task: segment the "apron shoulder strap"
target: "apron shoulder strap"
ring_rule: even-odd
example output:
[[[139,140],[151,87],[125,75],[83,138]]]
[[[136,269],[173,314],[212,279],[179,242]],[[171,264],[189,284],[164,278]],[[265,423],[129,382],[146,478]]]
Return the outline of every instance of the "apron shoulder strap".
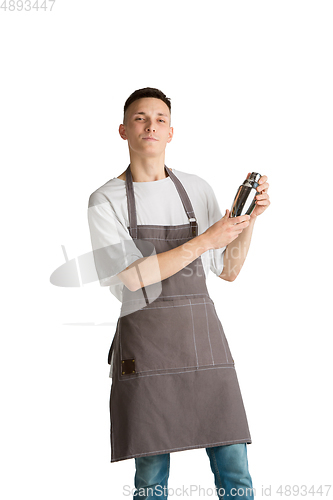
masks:
[[[129,164],[126,170],[126,188],[127,202],[129,222],[130,230],[130,234],[133,239],[137,239],[137,220],[135,202],[133,185],[132,176],[130,169],[130,165]]]
[[[183,185],[180,181],[178,177],[165,165],[165,169],[174,183],[183,204],[186,213],[190,223],[191,227],[192,236],[197,236],[197,221],[191,202],[187,193]]]

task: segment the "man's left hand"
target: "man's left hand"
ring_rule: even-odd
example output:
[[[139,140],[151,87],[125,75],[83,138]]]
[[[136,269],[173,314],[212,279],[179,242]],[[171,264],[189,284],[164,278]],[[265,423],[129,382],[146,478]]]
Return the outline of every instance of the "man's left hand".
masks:
[[[251,215],[250,214],[250,219],[254,219],[259,215],[263,213],[268,207],[270,205],[269,196],[267,193],[267,191],[269,187],[267,180],[268,179],[266,175],[264,175],[260,177],[258,186],[255,190],[261,194],[255,196],[256,205]],[[251,174],[249,173],[247,177],[248,179]]]

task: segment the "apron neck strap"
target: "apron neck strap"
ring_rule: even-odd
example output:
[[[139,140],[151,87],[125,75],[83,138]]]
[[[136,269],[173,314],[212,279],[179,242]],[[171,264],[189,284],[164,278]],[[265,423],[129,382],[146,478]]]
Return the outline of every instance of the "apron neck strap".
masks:
[[[176,175],[165,165],[164,166],[165,170],[168,174],[171,179],[174,183],[180,197],[186,213],[190,223],[192,236],[196,236],[198,233],[197,222],[191,202],[186,191],[184,187]],[[137,239],[137,221],[135,201],[132,176],[130,168],[130,164],[126,170],[126,185],[127,203],[129,220],[130,232],[132,238]]]
[[[126,182],[125,187],[126,185],[127,205],[128,209],[129,227],[130,234],[133,239],[137,239],[137,220],[135,202],[133,184],[132,176],[129,164],[126,170]]]

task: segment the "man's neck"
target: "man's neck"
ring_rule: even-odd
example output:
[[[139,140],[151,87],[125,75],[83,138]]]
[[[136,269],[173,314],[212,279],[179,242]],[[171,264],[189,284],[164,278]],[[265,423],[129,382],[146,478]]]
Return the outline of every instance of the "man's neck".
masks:
[[[164,167],[164,155],[163,158],[158,159],[154,158],[144,158],[134,159],[131,157],[130,167],[132,175],[133,182],[150,182],[163,179],[167,177]],[[126,179],[126,170],[117,178],[124,180]]]

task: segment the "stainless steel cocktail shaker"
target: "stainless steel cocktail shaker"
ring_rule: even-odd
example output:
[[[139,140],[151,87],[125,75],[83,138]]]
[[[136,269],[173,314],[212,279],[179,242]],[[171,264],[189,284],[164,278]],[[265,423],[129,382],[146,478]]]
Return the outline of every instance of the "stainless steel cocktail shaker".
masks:
[[[230,217],[236,217],[242,215],[251,215],[251,214],[255,207],[255,195],[259,194],[256,190],[257,186],[259,185],[258,182],[261,176],[260,173],[252,172],[249,178],[245,180],[241,186],[240,186],[234,199],[230,215]]]

